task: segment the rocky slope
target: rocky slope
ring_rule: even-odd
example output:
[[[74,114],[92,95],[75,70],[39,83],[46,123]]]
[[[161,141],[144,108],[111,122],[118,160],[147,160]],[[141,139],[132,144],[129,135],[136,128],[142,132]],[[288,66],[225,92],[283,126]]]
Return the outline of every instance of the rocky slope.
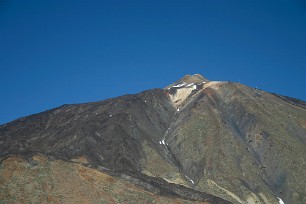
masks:
[[[66,105],[41,113],[18,119],[10,123],[0,126],[0,180],[2,191],[6,194],[0,194],[0,200],[11,201],[26,192],[30,192],[27,199],[34,201],[56,196],[58,202],[70,201],[69,196],[57,193],[65,186],[69,195],[78,194],[83,184],[92,186],[91,192],[96,192],[96,196],[82,197],[93,202],[125,203],[124,199],[133,200],[137,203],[172,202],[245,203],[279,203],[279,197],[286,203],[306,203],[306,107],[303,101],[261,91],[237,83],[210,81],[199,75],[188,75],[163,89],[155,89],[132,95],[128,95],[93,103]],[[73,178],[77,182],[66,185],[60,179],[64,179],[66,168],[71,169]],[[81,172],[81,167],[92,173],[93,184],[85,184]],[[45,193],[38,190],[38,186],[50,182],[53,187]],[[13,162],[19,173],[6,176]],[[44,175],[39,179],[34,176],[36,169]],[[36,162],[37,157],[44,158],[44,162]],[[24,190],[17,192],[17,185]],[[127,190],[126,185],[130,185],[132,190]],[[116,183],[109,182],[108,177]],[[51,176],[56,178],[48,181]]]
[[[2,162],[2,167],[0,170],[1,179],[0,192],[1,203],[91,203],[177,203],[199,203],[208,204],[211,202],[204,202],[181,199],[178,195],[163,193],[151,192],[131,183],[126,180],[125,175],[115,177],[92,168],[84,167],[87,162],[85,158],[79,158],[72,163],[59,160],[49,159],[41,155],[34,155],[30,161],[19,157],[9,157]],[[156,190],[151,188],[151,191]]]

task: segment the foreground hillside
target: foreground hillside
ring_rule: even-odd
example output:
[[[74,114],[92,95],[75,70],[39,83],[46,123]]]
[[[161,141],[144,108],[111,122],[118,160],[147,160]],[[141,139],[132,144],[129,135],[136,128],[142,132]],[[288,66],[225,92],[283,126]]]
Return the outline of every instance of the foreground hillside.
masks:
[[[114,177],[97,170],[83,166],[81,162],[87,162],[84,158],[80,158],[72,163],[59,160],[52,160],[40,155],[35,155],[30,162],[20,157],[10,157],[3,161],[0,171],[0,193],[1,203],[90,203],[174,203],[178,204],[197,203],[209,204],[209,202],[197,202],[188,200],[180,199],[175,196],[163,196],[152,193],[121,178]]]
[[[210,81],[199,75],[188,75],[163,89],[155,89],[132,95],[128,95],[93,103],[66,105],[38,114],[18,119],[10,123],[0,126],[0,179],[1,187],[0,200],[11,202],[24,198],[33,202],[51,202],[48,198],[58,202],[73,202],[76,195],[80,201],[99,203],[183,203],[196,202],[219,203],[279,203],[280,199],[287,203],[306,203],[306,102],[254,89],[237,83]]]

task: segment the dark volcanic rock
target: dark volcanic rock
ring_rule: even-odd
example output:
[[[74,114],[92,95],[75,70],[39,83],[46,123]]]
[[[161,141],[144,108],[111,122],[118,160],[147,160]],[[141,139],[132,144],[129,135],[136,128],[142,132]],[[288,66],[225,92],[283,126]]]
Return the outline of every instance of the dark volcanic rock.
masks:
[[[138,171],[140,170],[139,161],[142,154],[141,144],[143,140],[147,140],[153,143],[158,141],[168,126],[174,110],[161,89],[155,89],[155,90],[144,92],[137,95],[128,95],[100,102],[71,105],[66,105],[38,114],[22,118],[5,125],[1,126],[1,132],[0,157],[3,158],[12,154],[34,154],[39,153],[53,155],[59,158],[68,159],[81,156],[86,156],[94,165],[102,165],[116,170],[127,169]]]

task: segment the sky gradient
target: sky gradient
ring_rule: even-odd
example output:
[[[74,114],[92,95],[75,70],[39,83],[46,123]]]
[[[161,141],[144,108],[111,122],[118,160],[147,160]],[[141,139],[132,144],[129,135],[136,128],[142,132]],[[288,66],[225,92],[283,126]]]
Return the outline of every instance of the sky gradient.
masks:
[[[198,73],[211,80],[230,80],[271,92],[306,100],[306,4],[304,0],[273,1],[217,0],[189,1],[157,1],[76,1],[41,0],[34,1],[0,0],[0,125],[20,117],[44,111],[64,104],[79,103],[102,100],[113,97],[159,87],[164,87],[185,75]]]

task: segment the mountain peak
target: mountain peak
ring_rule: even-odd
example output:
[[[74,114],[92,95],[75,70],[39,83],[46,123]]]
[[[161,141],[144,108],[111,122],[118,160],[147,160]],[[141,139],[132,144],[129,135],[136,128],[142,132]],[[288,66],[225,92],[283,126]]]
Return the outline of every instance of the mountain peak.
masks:
[[[207,81],[209,81],[203,77],[203,76],[199,74],[195,74],[193,75],[186,75],[182,78],[179,80],[183,80],[189,83],[199,83]]]
[[[168,89],[172,87],[178,87],[187,85],[187,86],[191,84],[199,84],[205,82],[209,82],[209,80],[203,77],[203,76],[199,74],[196,74],[192,75],[186,75],[180,79],[171,84],[164,88],[167,89]]]

